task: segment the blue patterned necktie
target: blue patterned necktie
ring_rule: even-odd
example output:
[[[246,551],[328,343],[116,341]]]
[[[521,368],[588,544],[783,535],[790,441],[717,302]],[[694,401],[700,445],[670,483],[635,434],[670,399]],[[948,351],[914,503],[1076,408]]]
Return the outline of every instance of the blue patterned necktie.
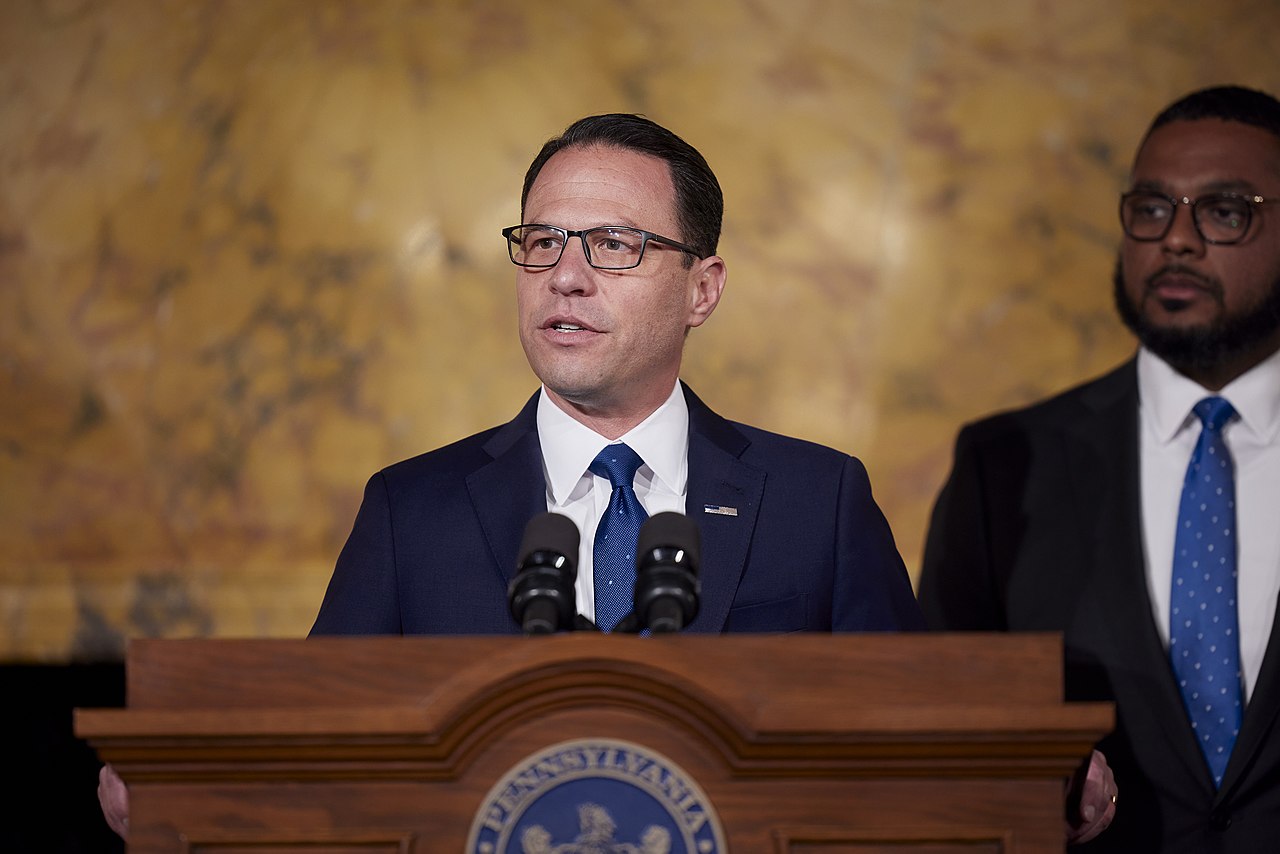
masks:
[[[595,604],[595,623],[602,631],[609,632],[632,610],[636,572],[636,551],[640,527],[648,517],[633,488],[634,476],[644,461],[625,443],[607,445],[596,457],[589,467],[591,472],[610,481],[612,491],[607,510],[600,520],[594,540],[593,569]]]
[[[1175,539],[1171,603],[1170,642],[1171,660],[1197,741],[1208,762],[1216,787],[1220,784],[1243,717],[1237,610],[1237,581],[1234,464],[1220,430],[1236,413],[1229,402],[1217,396],[1200,401],[1193,410],[1204,423],[1184,480]]]

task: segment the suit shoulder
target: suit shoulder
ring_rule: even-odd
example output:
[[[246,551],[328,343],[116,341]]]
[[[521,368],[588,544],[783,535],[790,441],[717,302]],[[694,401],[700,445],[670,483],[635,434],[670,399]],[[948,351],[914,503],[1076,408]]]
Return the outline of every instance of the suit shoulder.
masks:
[[[457,480],[525,442],[532,435],[536,443],[536,403],[539,395],[535,393],[513,420],[476,433],[441,447],[387,466],[374,476],[385,478],[389,487],[407,483],[420,485],[426,480],[445,478]]]
[[[777,460],[790,464],[805,463],[829,466],[842,464],[847,461],[856,459],[846,452],[811,441],[781,434],[737,422],[730,422],[751,442],[746,456],[761,459]]]
[[[502,427],[493,427],[443,446],[389,465],[377,473],[387,480],[388,484],[398,484],[442,477],[453,477],[469,471],[490,460],[491,456],[484,450],[487,443]]]
[[[691,434],[746,462],[766,466],[773,464],[787,465],[795,462],[836,465],[855,458],[844,452],[810,441],[784,435],[725,418],[712,410],[686,385],[685,392],[689,405]]]
[[[1112,371],[1027,405],[994,413],[965,425],[961,431],[961,441],[978,442],[997,441],[1010,435],[1047,431],[1056,431],[1082,417],[1115,404],[1130,395],[1136,402],[1136,364],[1130,360]]]

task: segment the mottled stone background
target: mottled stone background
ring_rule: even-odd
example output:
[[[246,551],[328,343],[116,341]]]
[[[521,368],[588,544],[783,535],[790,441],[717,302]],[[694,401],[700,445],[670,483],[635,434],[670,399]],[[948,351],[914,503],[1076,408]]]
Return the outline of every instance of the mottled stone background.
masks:
[[[117,659],[128,636],[297,636],[307,631],[369,475],[379,467],[509,418],[535,386],[515,338],[511,271],[497,231],[518,220],[519,180],[540,143],[581,114],[638,110],[673,128],[707,154],[726,190],[727,294],[713,320],[690,338],[685,378],[724,415],[843,448],[864,458],[908,564],[917,567],[928,511],[949,464],[951,440],[962,421],[1054,391],[1106,368],[1132,349],[1110,308],[1109,279],[1118,230],[1113,209],[1135,144],[1155,110],[1192,87],[1230,81],[1280,91],[1280,5],[1271,0],[1027,0],[786,0],[651,2],[455,0],[6,0],[0,7],[0,661]]]

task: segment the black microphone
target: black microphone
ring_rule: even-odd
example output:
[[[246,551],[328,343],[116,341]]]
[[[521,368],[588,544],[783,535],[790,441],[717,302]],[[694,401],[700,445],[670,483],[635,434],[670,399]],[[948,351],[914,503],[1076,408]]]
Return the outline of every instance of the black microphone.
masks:
[[[508,596],[511,613],[526,634],[545,634],[574,628],[577,614],[575,591],[580,535],[575,523],[564,515],[545,512],[535,516],[527,523],[522,541],[517,572],[508,586]]]
[[[648,628],[654,634],[676,632],[688,625],[697,615],[700,591],[698,568],[700,561],[700,536],[696,524],[682,513],[664,512],[651,517],[643,523],[639,533],[634,615],[637,629]]]

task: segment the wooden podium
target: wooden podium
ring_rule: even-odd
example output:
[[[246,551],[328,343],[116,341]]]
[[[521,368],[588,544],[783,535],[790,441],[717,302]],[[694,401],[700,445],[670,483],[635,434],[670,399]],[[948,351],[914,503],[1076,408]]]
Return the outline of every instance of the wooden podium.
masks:
[[[1111,704],[1064,704],[1062,697],[1062,649],[1058,635],[840,635],[623,637],[575,634],[540,638],[458,637],[133,641],[127,653],[127,709],[76,711],[76,731],[119,771],[132,792],[129,852],[212,854],[330,854],[595,851],[801,854],[1063,852],[1064,781],[1114,723]],[[628,831],[629,808],[592,805],[618,786],[639,787],[671,813],[673,830]],[[535,817],[544,796],[578,804],[573,829],[557,829]],[[591,848],[573,836],[589,823],[614,847]]]

